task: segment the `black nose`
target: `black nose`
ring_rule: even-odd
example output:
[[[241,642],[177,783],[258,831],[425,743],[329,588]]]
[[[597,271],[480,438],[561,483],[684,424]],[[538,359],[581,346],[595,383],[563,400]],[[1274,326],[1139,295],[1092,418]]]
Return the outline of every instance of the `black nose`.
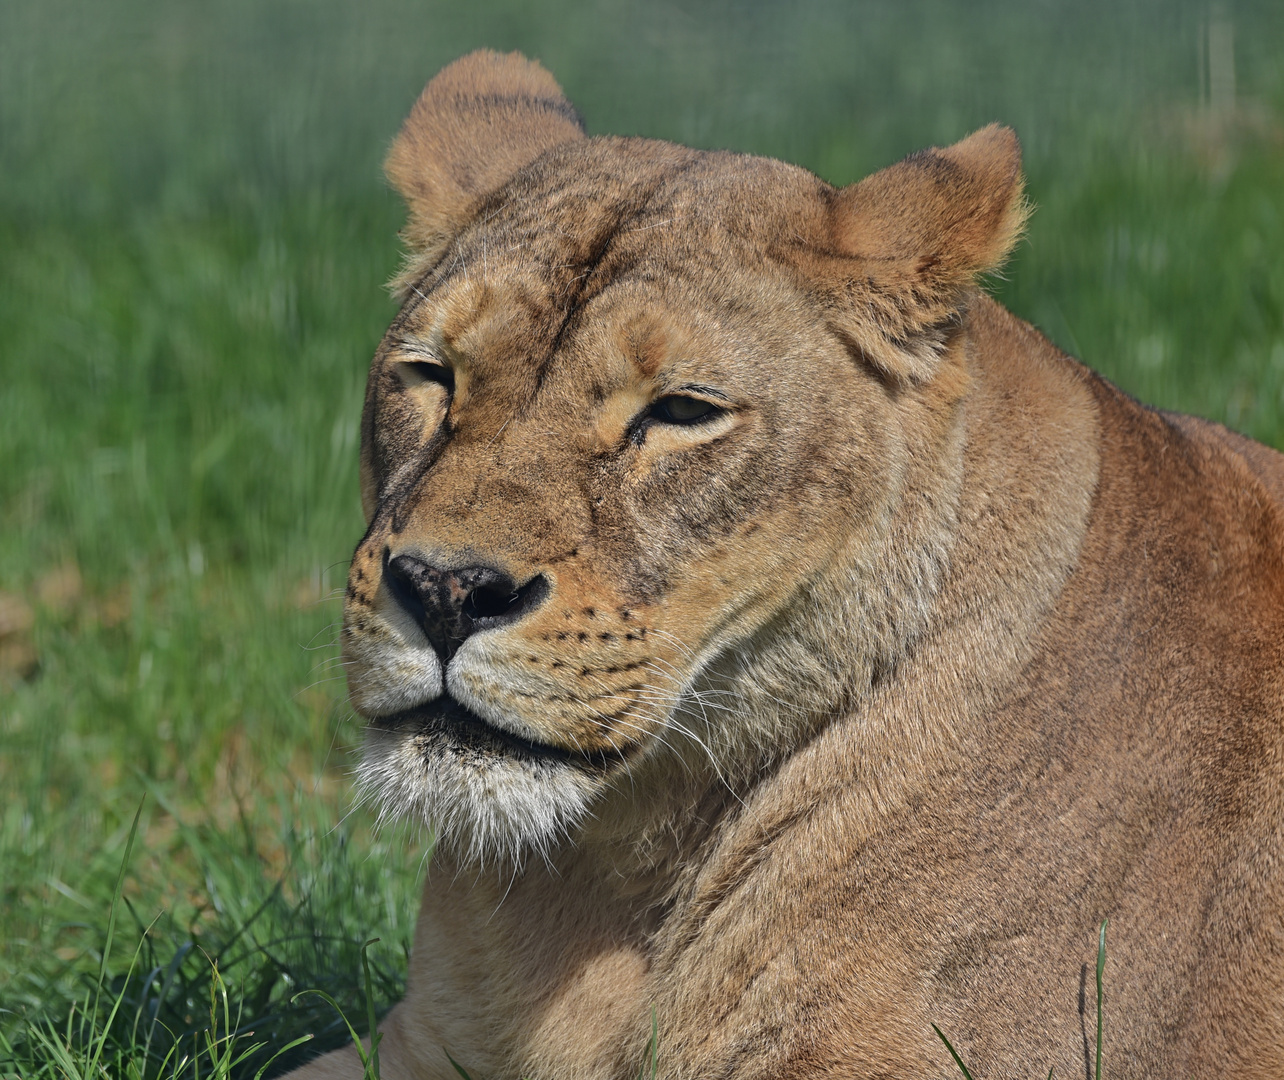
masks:
[[[451,569],[433,566],[412,555],[386,556],[384,578],[394,598],[417,622],[435,650],[445,660],[449,660],[470,635],[480,630],[505,626],[515,622],[540,604],[549,592],[547,578],[538,574],[519,587],[510,575],[493,567],[479,566]]]

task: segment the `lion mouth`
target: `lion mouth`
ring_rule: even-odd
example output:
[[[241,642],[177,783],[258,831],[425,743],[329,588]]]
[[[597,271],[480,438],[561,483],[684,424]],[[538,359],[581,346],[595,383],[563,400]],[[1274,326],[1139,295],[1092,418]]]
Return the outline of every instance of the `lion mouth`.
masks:
[[[612,750],[579,751],[528,739],[492,724],[446,693],[420,706],[371,720],[371,726],[398,731],[423,741],[437,751],[444,750],[462,759],[485,760],[504,757],[532,763],[563,765],[597,773],[610,770],[624,762],[637,746],[631,743]]]

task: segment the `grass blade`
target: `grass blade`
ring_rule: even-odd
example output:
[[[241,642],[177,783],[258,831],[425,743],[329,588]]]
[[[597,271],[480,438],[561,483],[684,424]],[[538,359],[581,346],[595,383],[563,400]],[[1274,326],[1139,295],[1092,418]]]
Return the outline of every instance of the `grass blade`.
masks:
[[[1100,926],[1096,969],[1097,1015],[1096,1046],[1096,1054],[1094,1080],[1101,1080],[1102,1074],[1103,1012],[1103,978],[1106,955],[1106,935],[1108,923],[1108,918],[1103,920]]]
[[[123,892],[123,886],[136,838],[146,795],[144,794],[134,815],[113,893],[95,990],[94,1003],[91,1015],[97,1023],[103,984],[105,979],[115,932],[116,920]],[[90,1075],[97,1074],[112,1023],[119,1008],[126,988],[122,987],[106,1021],[103,1025],[96,1045],[87,1064],[86,1072]],[[126,982],[132,973],[143,946],[141,941],[131,962]]]
[[[306,989],[294,995],[291,999],[291,1003],[306,995],[315,995],[321,998],[333,1007],[347,1028],[363,1066],[365,1078],[371,1077],[371,1060],[364,1047],[359,1036],[336,1000],[326,992],[318,989]],[[376,1074],[373,1080],[379,1080]]]
[[[650,1060],[650,1067],[649,1078],[647,1071],[647,1064],[645,1058],[639,1080],[655,1080],[658,1063],[658,1022],[656,1009],[653,1004],[651,1034],[648,1047]]]
[[[125,877],[135,841],[146,795],[144,795],[139,804],[132,822],[114,889],[110,907],[103,951],[100,962],[98,981],[99,991],[105,976],[115,930],[116,918],[122,894]]]
[[[961,1058],[947,1038],[936,1024],[931,1024],[933,1029],[950,1054],[959,1069],[962,1073],[966,1080],[974,1080]]]
[[[373,938],[366,941],[361,948],[361,960],[363,968],[370,1044],[369,1059],[366,1070],[373,1080],[380,1080],[380,1069],[378,1047],[383,1034],[377,1030],[377,1021],[370,968],[368,956],[368,950],[371,945],[379,942],[380,938]]]
[[[443,1051],[446,1055],[450,1063],[458,1075],[464,1080],[472,1080],[467,1071],[451,1056],[449,1052],[443,1046]]]
[[[287,1043],[278,1050],[268,1061],[263,1064],[255,1074],[254,1080],[262,1080],[263,1076],[274,1064],[279,1057],[298,1046],[310,1041],[314,1036],[310,1033],[299,1037]]]

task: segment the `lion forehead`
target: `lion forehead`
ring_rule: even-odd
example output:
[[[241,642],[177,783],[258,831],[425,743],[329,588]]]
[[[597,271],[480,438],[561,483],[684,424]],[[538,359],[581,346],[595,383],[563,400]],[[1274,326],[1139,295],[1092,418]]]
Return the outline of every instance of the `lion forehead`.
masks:
[[[688,233],[703,243],[714,233],[753,241],[756,247],[780,235],[782,225],[823,207],[828,186],[804,169],[769,159],[729,152],[696,150],[650,139],[602,137],[554,149],[520,172],[492,196],[473,221],[474,228],[500,220],[516,236],[542,240],[563,254],[579,251],[588,256],[602,243],[672,219],[679,228],[661,236]]]
[[[598,138],[550,151],[493,193],[432,265],[411,265],[401,279],[402,296],[412,310],[425,295],[449,282],[521,278],[525,284],[524,299],[567,310],[597,295],[607,284],[635,275],[656,280],[708,270],[725,275],[729,263],[762,269],[771,250],[813,241],[824,209],[827,185],[805,170],[768,159],[723,152],[699,151],[647,139]]]

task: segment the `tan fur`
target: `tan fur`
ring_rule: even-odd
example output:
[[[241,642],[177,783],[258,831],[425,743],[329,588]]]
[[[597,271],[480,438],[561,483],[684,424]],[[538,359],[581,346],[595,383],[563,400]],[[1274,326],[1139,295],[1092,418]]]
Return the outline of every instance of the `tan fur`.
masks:
[[[552,78],[522,58],[474,53],[430,82],[389,155],[389,174],[412,206],[404,307],[373,360],[363,428],[363,496],[371,524],[352,561],[343,637],[353,703],[372,722],[361,782],[384,813],[425,819],[439,835],[418,924],[407,996],[383,1024],[383,1076],[452,1078],[446,1050],[475,1076],[586,1080],[637,1076],[655,1015],[661,1077],[944,1076],[954,1069],[930,1025],[940,1025],[979,1077],[1090,1074],[1097,925],[1110,917],[1105,1056],[1113,1076],[1284,1076],[1284,458],[1206,422],[1154,412],[1121,395],[985,296],[975,284],[1013,245],[1025,217],[1015,136],[992,126],[945,150],[928,150],[842,191],[781,162],[633,139],[583,138]],[[464,604],[466,568],[491,567],[535,599],[508,623],[472,632],[443,667],[424,619],[389,575],[399,557],[439,570],[451,603]],[[718,405],[700,423],[677,424],[661,403],[677,396]],[[301,1070],[307,1078],[360,1075],[349,1050]],[[443,688],[473,715],[439,720]]]

